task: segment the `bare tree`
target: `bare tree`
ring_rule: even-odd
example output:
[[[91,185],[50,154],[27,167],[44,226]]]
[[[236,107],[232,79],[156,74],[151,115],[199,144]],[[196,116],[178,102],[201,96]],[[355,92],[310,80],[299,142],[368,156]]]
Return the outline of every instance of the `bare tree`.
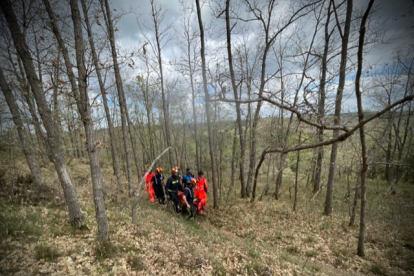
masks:
[[[359,130],[361,146],[361,154],[362,160],[360,174],[361,196],[360,226],[359,232],[357,252],[358,256],[364,257],[365,253],[364,244],[366,228],[365,221],[366,203],[367,205],[366,192],[366,174],[368,166],[367,161],[367,149],[364,125]],[[374,2],[374,0],[370,0],[361,21],[359,32],[359,37],[358,52],[357,57],[358,57],[356,78],[355,83],[355,88],[358,110],[358,120],[360,124],[364,118],[364,113],[362,105],[361,86],[360,84],[361,80],[362,71],[363,55],[364,44],[365,40],[366,26],[366,22],[367,20]]]
[[[238,131],[240,147],[239,167],[240,173],[241,197],[244,198],[247,196],[244,175],[245,175],[244,168],[244,163],[246,147],[245,139],[243,135],[243,129],[242,124],[240,104],[238,101],[238,88],[236,84],[235,74],[234,69],[233,62],[233,58],[231,40],[231,33],[232,27],[230,23],[230,0],[226,0],[226,6],[225,10],[226,20],[226,33],[227,51],[231,85],[233,92],[234,98],[236,101],[236,118],[238,127]]]
[[[197,11],[197,15],[200,32],[201,46],[202,73],[203,79],[203,86],[205,97],[205,106],[206,112],[208,133],[210,158],[212,171],[212,177],[211,177],[213,185],[214,201],[213,207],[218,209],[218,191],[216,183],[216,178],[217,168],[215,156],[215,149],[214,145],[212,128],[211,123],[210,104],[210,97],[207,85],[206,65],[205,52],[205,46],[204,29],[201,14],[201,9],[199,0],[196,0]]]

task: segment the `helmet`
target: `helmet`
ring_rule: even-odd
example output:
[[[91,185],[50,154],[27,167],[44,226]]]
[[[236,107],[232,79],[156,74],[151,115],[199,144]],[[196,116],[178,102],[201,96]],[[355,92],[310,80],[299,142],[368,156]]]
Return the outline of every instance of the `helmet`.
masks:
[[[198,181],[194,178],[193,177],[190,181],[191,184],[196,184],[197,182]]]
[[[175,167],[171,169],[171,173],[173,174],[177,173],[176,167]]]
[[[157,167],[159,168],[156,168],[156,172],[160,173],[164,172],[163,171],[161,167]]]
[[[179,171],[177,170],[180,170],[180,168],[181,167],[177,166],[176,165],[175,170]]]

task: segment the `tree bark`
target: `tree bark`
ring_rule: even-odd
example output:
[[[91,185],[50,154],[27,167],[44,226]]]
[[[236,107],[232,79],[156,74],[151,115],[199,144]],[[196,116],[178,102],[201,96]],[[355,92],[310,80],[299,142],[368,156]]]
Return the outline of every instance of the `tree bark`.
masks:
[[[364,243],[366,230],[365,219],[366,207],[367,203],[366,192],[366,174],[368,166],[367,161],[367,147],[365,137],[365,128],[361,127],[359,130],[360,134],[361,149],[362,161],[360,174],[361,188],[361,199],[360,222],[360,226],[358,240],[357,255],[361,257],[365,257],[365,252]],[[362,99],[360,86],[360,82],[362,73],[363,53],[366,29],[366,22],[374,2],[374,0],[370,0],[370,1],[362,19],[359,32],[360,32],[357,58],[358,56],[357,70],[355,84],[355,88],[358,110],[358,118],[359,122],[362,122],[364,118],[362,103]]]
[[[244,176],[245,174],[244,169],[245,149],[245,145],[242,126],[241,113],[240,104],[238,101],[238,95],[237,86],[235,80],[235,74],[233,64],[233,57],[231,45],[231,37],[230,14],[230,0],[226,0],[226,25],[227,45],[227,49],[228,59],[230,74],[231,82],[234,98],[236,101],[236,118],[238,129],[240,147],[239,168],[240,172],[239,179],[240,177],[241,194],[241,198],[246,198],[246,190]]]
[[[323,124],[325,113],[325,104],[326,94],[325,90],[327,74],[327,60],[328,56],[330,36],[331,34],[329,31],[329,25],[331,13],[332,2],[329,0],[328,12],[324,30],[325,32],[325,41],[323,54],[321,64],[322,64],[321,73],[321,78],[320,82],[318,108],[318,119],[320,124]],[[316,193],[320,190],[320,186],[322,170],[322,165],[324,154],[324,148],[320,146],[317,150],[317,158],[315,166],[315,174],[313,180],[313,192]],[[325,129],[321,128],[317,130],[317,141],[319,142],[323,141],[324,131]]]
[[[151,0],[152,16],[155,30],[155,36],[157,47],[157,59],[160,72],[160,81],[163,111],[164,115],[164,122],[165,134],[167,145],[167,147],[171,147],[171,138],[169,111],[165,95],[164,82],[163,68],[162,64],[161,49],[159,29],[159,22],[157,17],[158,11],[156,10],[154,0]],[[169,151],[169,159],[170,167],[174,166],[173,162],[172,153],[173,152]]]
[[[200,32],[201,44],[202,73],[203,79],[203,87],[205,95],[205,105],[207,121],[208,133],[209,146],[210,158],[212,170],[212,181],[213,185],[214,201],[213,208],[218,208],[218,195],[217,186],[215,181],[216,177],[217,168],[215,156],[215,149],[214,144],[213,137],[210,114],[210,97],[207,85],[206,67],[205,52],[204,29],[202,21],[200,4],[198,0],[196,0],[197,11],[197,15]]]

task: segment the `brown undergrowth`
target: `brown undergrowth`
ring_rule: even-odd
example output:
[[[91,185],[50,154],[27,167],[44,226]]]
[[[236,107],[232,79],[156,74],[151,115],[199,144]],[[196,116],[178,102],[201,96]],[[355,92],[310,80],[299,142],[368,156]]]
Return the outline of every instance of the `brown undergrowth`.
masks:
[[[139,221],[137,225],[131,224],[131,199],[124,194],[118,192],[110,175],[106,179],[108,196],[106,204],[111,240],[101,245],[96,240],[96,226],[91,183],[88,177],[88,165],[73,162],[70,172],[76,187],[90,231],[82,231],[71,228],[67,222],[67,212],[53,173],[46,177],[46,195],[34,201],[30,200],[30,195],[22,193],[7,193],[7,189],[2,189],[0,233],[1,237],[0,252],[0,274],[5,275],[310,275],[414,275],[414,247],[412,222],[414,218],[413,185],[400,185],[396,194],[388,197],[382,195],[387,188],[369,183],[368,211],[367,215],[366,258],[361,258],[356,255],[359,226],[349,226],[348,203],[344,199],[341,189],[337,188],[333,216],[322,216],[323,192],[311,202],[312,195],[305,187],[300,187],[296,213],[292,211],[293,202],[288,192],[282,193],[280,201],[268,196],[262,201],[250,201],[233,197],[226,202],[222,201],[219,209],[212,209],[211,200],[207,206],[207,215],[188,222],[183,215],[174,215],[169,205],[161,206],[148,200],[142,191],[138,209]],[[18,186],[16,175],[6,171],[1,178],[2,185]],[[53,172],[49,167],[43,167],[44,172]],[[23,169],[21,175],[27,174]]]

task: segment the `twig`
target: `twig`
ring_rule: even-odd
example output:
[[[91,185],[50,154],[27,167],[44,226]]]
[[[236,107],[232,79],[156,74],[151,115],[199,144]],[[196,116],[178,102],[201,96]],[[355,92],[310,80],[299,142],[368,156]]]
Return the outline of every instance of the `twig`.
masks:
[[[324,184],[323,182],[319,190],[318,189],[318,193],[317,191],[313,197],[312,198],[311,200],[312,202],[321,191],[324,185]]]
[[[303,274],[304,270],[305,267],[310,257],[307,257],[307,258],[302,268],[301,275]]]
[[[386,197],[393,193],[395,191],[395,187],[399,184],[400,180],[404,178],[404,177],[407,172],[407,171],[406,169],[399,179],[396,180],[398,181],[395,181],[393,185],[392,184],[384,195],[384,197]]]

